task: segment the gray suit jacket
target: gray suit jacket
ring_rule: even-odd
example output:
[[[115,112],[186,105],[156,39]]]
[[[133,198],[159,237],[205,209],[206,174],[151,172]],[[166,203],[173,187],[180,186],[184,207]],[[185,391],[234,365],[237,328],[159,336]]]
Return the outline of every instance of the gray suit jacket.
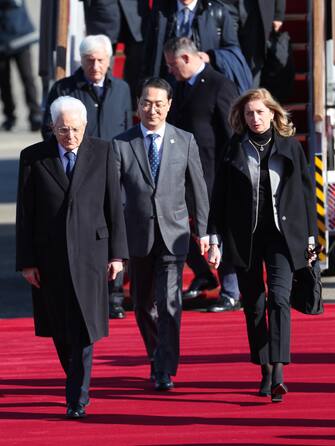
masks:
[[[158,180],[156,187],[151,172],[142,133],[139,124],[113,140],[120,180],[125,192],[125,215],[130,256],[145,256],[149,254],[154,242],[156,220],[167,248],[173,255],[186,255],[188,251],[190,231],[189,224],[189,214],[185,200],[186,186],[193,190],[194,202],[194,213],[193,217],[197,236],[204,236],[206,232],[206,225],[209,207],[206,186],[200,161],[198,147],[192,134],[167,124],[162,146],[162,155]]]

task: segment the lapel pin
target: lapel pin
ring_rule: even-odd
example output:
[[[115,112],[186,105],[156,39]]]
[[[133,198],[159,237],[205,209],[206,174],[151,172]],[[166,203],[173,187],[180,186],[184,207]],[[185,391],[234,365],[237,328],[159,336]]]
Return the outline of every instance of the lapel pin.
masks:
[[[173,144],[175,143],[175,140],[174,139],[170,139],[170,143]]]
[[[203,78],[201,78],[201,82],[204,83],[205,81],[205,79]]]

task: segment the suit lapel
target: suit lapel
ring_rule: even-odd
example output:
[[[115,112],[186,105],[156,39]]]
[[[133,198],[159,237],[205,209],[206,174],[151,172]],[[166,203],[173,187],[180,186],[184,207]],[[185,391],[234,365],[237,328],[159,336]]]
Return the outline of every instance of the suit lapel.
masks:
[[[233,166],[247,177],[251,184],[251,178],[245,153],[242,146],[242,142],[240,141],[235,140],[230,151],[230,152],[227,157],[231,159],[231,165]]]
[[[63,166],[59,156],[58,148],[56,139],[52,138],[51,140],[46,142],[46,157],[41,160],[41,164],[45,167],[61,188],[65,191],[69,188],[69,180],[66,174],[65,174]]]
[[[140,129],[140,126],[138,125],[134,138],[130,140],[130,144],[136,158],[144,175],[150,183],[153,188],[155,188],[155,183],[151,173],[151,170],[144,141],[143,135]]]
[[[161,149],[162,153],[159,172],[157,186],[164,184],[164,178],[165,174],[169,169],[171,157],[176,144],[175,131],[174,133],[173,127],[166,123],[166,127],[163,141]]]
[[[72,179],[70,187],[70,194],[73,194],[80,186],[82,182],[85,178],[91,171],[91,164],[93,160],[93,151],[94,149],[89,141],[85,138],[84,138],[78,150],[76,163],[74,168],[73,173]]]

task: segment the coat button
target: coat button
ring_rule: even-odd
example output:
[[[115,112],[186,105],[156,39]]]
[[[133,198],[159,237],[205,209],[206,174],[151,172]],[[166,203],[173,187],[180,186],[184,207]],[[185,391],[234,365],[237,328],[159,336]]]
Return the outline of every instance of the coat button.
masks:
[[[286,216],[283,216],[282,219],[284,221],[286,221]]]

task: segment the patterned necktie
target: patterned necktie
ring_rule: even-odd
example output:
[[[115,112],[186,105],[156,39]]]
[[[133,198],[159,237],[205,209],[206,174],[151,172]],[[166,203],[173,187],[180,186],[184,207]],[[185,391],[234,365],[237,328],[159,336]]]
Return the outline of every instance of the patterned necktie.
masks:
[[[67,151],[64,156],[66,157],[68,161],[66,167],[66,174],[70,180],[72,178],[73,170],[75,163],[76,159],[76,155],[74,152],[70,151]]]
[[[151,134],[147,135],[150,140],[150,143],[148,152],[148,156],[152,175],[156,184],[157,181],[158,173],[160,162],[159,153],[157,145],[156,140],[159,136],[158,134]]]
[[[189,8],[188,7],[184,7],[186,8],[183,8],[182,13],[183,13],[182,20],[179,30],[179,36],[177,37],[189,37],[190,31],[190,14],[191,12]]]

